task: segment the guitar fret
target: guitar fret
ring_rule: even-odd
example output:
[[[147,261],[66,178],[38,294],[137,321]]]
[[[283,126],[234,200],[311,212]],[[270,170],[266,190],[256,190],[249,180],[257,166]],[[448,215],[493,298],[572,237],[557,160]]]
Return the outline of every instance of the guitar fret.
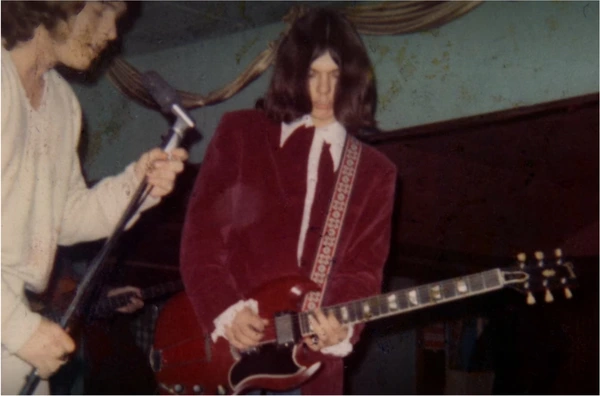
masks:
[[[407,304],[411,307],[413,307],[419,305],[418,295],[416,289],[412,289],[412,290],[407,291],[406,296],[407,300]]]
[[[419,287],[417,290],[418,299],[419,305],[423,305],[428,304],[431,302],[430,297],[430,288],[426,286],[424,287]]]
[[[501,286],[501,284],[500,280],[498,276],[498,272],[496,271],[490,271],[486,273],[485,272],[484,280],[485,278],[485,283],[488,288],[496,288]]]
[[[396,294],[397,296],[397,300],[398,306],[400,310],[404,310],[408,308],[409,306],[409,304],[407,296],[405,293],[400,292]]]
[[[343,306],[342,308],[341,306],[341,323],[343,323],[345,324],[349,322],[349,314],[347,306]]]
[[[454,298],[457,294],[457,290],[454,282],[451,282],[447,281],[442,283],[442,295],[443,295],[445,299]]]
[[[483,290],[485,287],[483,283],[483,279],[480,274],[475,274],[468,277],[470,286],[470,291],[473,292],[477,292]]]
[[[340,322],[342,321],[341,311],[340,310],[340,306],[337,306],[333,307],[333,313],[337,321]]]
[[[355,320],[358,322],[360,322],[364,320],[364,313],[362,307],[362,303],[358,301],[353,304],[353,307],[355,316]]]
[[[371,316],[371,308],[368,300],[364,301],[363,301],[361,305],[361,309],[362,319],[369,319]]]
[[[350,323],[351,323],[355,322],[356,316],[355,318],[355,313],[353,307],[351,303],[350,303],[345,304],[345,305],[347,312],[348,318],[347,322]]]
[[[393,312],[399,309],[398,303],[397,300],[397,295],[394,293],[390,293],[389,295],[388,293],[386,300],[389,311]]]
[[[442,290],[440,285],[438,284],[434,285],[429,288],[429,293],[430,301],[435,302],[437,302],[443,300]]]
[[[368,303],[369,307],[370,317],[377,316],[381,315],[380,314],[380,305],[377,297],[372,297],[368,299]]]
[[[302,335],[308,335],[312,333],[310,323],[307,314],[300,314],[302,315],[298,315],[297,320],[300,331]]]
[[[468,286],[464,278],[460,278],[456,280],[455,281],[456,289],[459,295],[460,294],[465,294],[469,292]]]
[[[386,298],[385,300],[385,296],[378,296],[377,298],[378,304],[380,308],[380,314],[383,315],[387,314],[389,312],[389,308]]]

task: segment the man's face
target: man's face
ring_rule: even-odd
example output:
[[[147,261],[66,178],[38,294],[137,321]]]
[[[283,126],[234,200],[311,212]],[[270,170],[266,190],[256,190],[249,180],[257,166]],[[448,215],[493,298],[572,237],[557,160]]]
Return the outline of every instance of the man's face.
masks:
[[[311,63],[309,72],[308,81],[310,96],[312,104],[312,109],[311,114],[315,127],[325,126],[335,121],[334,105],[335,91],[338,81],[340,72],[338,66],[331,57],[328,51]]]
[[[126,6],[124,2],[87,2],[80,13],[70,18],[67,22],[61,23],[53,33],[55,55],[58,62],[64,65],[77,70],[86,70],[111,41],[117,38],[116,20],[126,12]]]

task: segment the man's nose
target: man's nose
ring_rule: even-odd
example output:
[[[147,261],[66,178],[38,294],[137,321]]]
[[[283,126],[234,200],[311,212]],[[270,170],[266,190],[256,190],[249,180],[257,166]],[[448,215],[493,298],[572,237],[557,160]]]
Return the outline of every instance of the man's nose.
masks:
[[[116,21],[110,21],[112,22],[108,22],[108,25],[106,29],[106,36],[107,40],[112,41],[116,39],[117,37],[117,28]]]
[[[320,93],[325,94],[329,93],[329,92],[331,88],[331,79],[327,76],[322,76],[319,78],[318,91]]]

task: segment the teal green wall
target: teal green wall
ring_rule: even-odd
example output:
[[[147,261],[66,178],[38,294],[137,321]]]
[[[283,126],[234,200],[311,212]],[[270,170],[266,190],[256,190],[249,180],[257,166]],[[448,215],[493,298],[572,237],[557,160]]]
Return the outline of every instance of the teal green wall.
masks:
[[[598,72],[599,68],[598,2],[487,2],[462,17],[439,28],[427,32],[396,36],[362,36],[375,66],[379,98],[377,118],[383,130],[395,129],[523,106],[596,92],[599,88]],[[88,124],[87,144],[85,148],[84,168],[91,179],[114,173],[148,149],[159,144],[159,137],[168,126],[163,116],[129,101],[104,79],[95,86],[76,86]],[[164,51],[125,58],[141,71],[156,70],[176,88],[205,94],[224,85],[236,77],[284,28],[282,22],[232,35],[203,41]],[[252,107],[256,99],[265,91],[269,76],[268,72],[225,103],[191,111],[204,138],[191,149],[191,161],[200,162],[222,113],[235,109]]]

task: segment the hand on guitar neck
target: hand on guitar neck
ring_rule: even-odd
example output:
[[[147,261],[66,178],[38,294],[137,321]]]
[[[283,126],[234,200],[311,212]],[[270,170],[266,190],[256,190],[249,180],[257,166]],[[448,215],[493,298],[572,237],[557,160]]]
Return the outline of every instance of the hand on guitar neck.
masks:
[[[114,312],[125,313],[133,313],[140,309],[144,306],[143,299],[143,292],[139,287],[129,286],[110,288],[95,306],[92,313],[91,317],[105,317]],[[60,278],[50,294],[39,296],[30,296],[30,302],[33,311],[41,313],[56,322],[60,321],[60,316],[69,304],[77,288],[77,282],[68,276]]]
[[[126,301],[126,305],[122,305],[114,310],[121,313],[132,313],[144,307],[144,303],[142,297],[142,293],[140,289],[136,287],[132,286],[126,286],[109,290],[106,296],[107,298],[115,297],[121,294],[126,293],[130,294],[130,297]]]
[[[316,309],[309,317],[310,326],[315,335],[304,337],[304,342],[312,351],[318,351],[323,348],[339,344],[348,338],[349,332],[348,326],[342,325],[340,323],[331,311],[326,317],[321,309]]]

